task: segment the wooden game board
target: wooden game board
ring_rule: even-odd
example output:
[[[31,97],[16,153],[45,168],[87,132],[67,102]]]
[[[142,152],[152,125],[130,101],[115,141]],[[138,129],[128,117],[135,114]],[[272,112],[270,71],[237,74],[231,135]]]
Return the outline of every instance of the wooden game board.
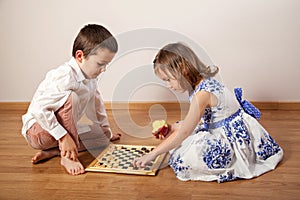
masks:
[[[84,171],[99,172],[107,172],[118,173],[129,174],[146,175],[150,175],[155,176],[166,155],[166,153],[159,156],[153,161],[149,163],[146,167],[142,168],[133,167],[132,163],[134,158],[139,157],[153,150],[154,146],[145,146],[129,145],[111,144],[106,148],[102,152]]]

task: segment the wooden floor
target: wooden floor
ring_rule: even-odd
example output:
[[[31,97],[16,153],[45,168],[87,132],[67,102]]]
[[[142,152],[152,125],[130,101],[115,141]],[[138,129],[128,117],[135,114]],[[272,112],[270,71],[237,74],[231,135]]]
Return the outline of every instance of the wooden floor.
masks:
[[[74,176],[68,175],[60,165],[60,161],[59,156],[45,162],[35,165],[31,164],[30,160],[36,151],[29,147],[20,133],[21,125],[21,116],[25,110],[16,110],[7,108],[0,111],[0,199],[96,199],[182,199],[186,200],[203,199],[264,199],[281,200],[300,199],[300,111],[290,111],[262,110],[263,114],[261,122],[264,126],[280,145],[284,150],[284,159],[275,170],[254,179],[248,180],[239,180],[231,182],[219,184],[216,182],[198,182],[194,181],[184,182],[177,180],[172,170],[168,167],[161,169],[156,177],[102,173],[97,173],[89,172],[79,176]],[[142,144],[147,145],[158,144],[158,141],[153,138],[149,139],[140,139],[127,135],[121,130],[114,119],[118,115],[118,122],[123,116],[125,124],[120,127],[127,126],[129,129],[136,126],[125,121],[125,117],[128,121],[128,114],[123,110],[117,110],[112,117],[111,111],[108,112],[113,130],[123,132],[123,138],[117,143],[128,144]],[[150,118],[147,111],[139,110],[130,110],[130,116],[136,125],[143,126],[150,123]],[[88,152],[81,152],[79,158],[85,167],[95,158]],[[178,121],[179,111],[167,111],[167,121],[172,122]],[[162,117],[158,113],[154,113],[154,117],[158,118]]]

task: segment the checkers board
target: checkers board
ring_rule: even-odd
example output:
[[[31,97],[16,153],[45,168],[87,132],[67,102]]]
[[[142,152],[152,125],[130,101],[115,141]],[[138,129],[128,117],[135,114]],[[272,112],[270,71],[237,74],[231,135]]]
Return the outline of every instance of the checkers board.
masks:
[[[164,160],[166,153],[159,156],[153,161],[152,161],[146,166],[142,168],[133,167],[132,163],[134,158],[139,157],[153,150],[155,146],[145,146],[129,145],[111,144],[103,150],[100,154],[84,171],[97,172],[103,172],[120,173],[127,174],[146,175],[150,175],[155,176],[159,168]]]

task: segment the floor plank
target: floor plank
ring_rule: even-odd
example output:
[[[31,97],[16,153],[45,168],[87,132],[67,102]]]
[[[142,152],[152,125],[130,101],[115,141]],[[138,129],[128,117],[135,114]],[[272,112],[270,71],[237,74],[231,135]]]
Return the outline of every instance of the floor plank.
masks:
[[[261,121],[263,125],[284,150],[284,159],[275,170],[251,180],[241,180],[220,184],[215,182],[179,181],[169,167],[164,168],[159,171],[158,175],[154,177],[131,175],[89,172],[79,176],[68,175],[60,164],[60,159],[57,157],[33,166],[30,161],[36,151],[27,145],[26,141],[20,133],[21,127],[21,115],[25,112],[19,109],[6,109],[0,111],[0,199],[116,199],[183,199],[187,200],[202,199],[263,199],[282,200],[299,199],[300,193],[300,144],[300,111],[272,110],[263,110],[263,115]],[[136,131],[138,126],[142,129],[149,130],[151,120],[166,117],[169,122],[175,122],[181,114],[178,110],[171,110],[164,114],[153,112],[149,115],[148,110],[133,110],[128,113],[122,110],[108,111],[113,131],[122,132],[123,138],[116,143],[129,144],[158,145],[159,141],[153,138],[142,139],[125,134],[123,129]],[[82,152],[78,156],[85,167],[95,158],[88,152]]]

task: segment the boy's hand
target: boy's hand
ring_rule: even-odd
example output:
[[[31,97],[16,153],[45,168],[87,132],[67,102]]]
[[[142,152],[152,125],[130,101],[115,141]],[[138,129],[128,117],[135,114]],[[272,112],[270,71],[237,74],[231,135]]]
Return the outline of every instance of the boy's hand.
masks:
[[[61,152],[61,156],[75,161],[76,159],[77,161],[78,154],[78,150],[76,145],[74,141],[71,136],[67,133],[66,135],[59,139],[59,148]]]
[[[112,133],[112,136],[110,140],[111,141],[119,140],[121,136],[121,134],[119,133]]]

